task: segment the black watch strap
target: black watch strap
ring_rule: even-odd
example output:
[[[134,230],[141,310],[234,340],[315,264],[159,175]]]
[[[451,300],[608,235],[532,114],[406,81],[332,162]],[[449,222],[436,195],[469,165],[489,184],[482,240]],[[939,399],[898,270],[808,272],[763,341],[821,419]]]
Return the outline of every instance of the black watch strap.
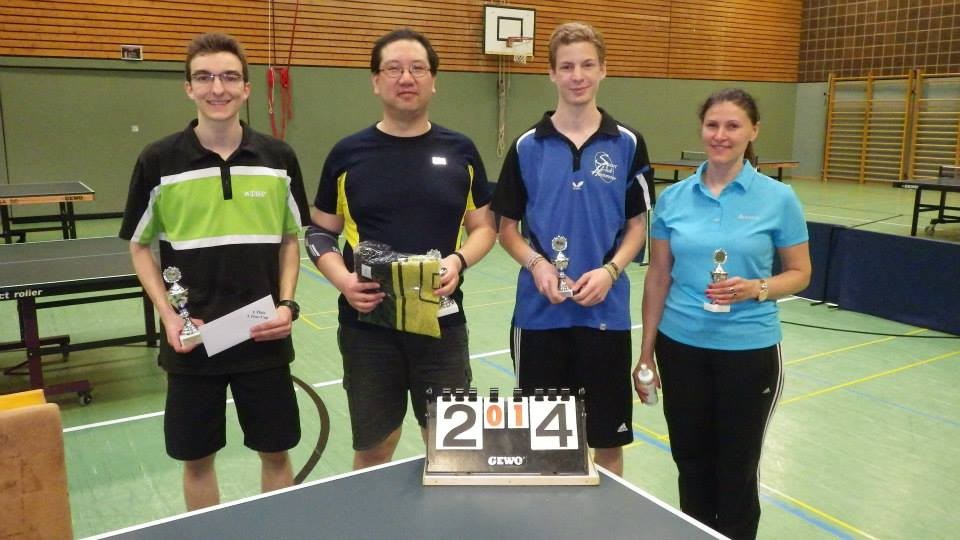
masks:
[[[277,303],[277,306],[284,306],[290,309],[292,316],[292,320],[295,321],[299,318],[300,311],[300,307],[298,303],[293,300],[285,299],[281,300]]]

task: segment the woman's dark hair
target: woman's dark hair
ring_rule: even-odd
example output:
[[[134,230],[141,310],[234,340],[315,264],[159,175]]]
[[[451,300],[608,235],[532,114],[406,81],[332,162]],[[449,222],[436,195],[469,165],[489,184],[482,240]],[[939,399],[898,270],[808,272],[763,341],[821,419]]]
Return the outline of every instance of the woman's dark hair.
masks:
[[[727,88],[711,94],[699,109],[699,118],[702,123],[708,110],[715,105],[725,102],[730,102],[736,105],[746,113],[752,124],[756,125],[759,121],[759,115],[757,106],[753,97],[744,90],[736,88]],[[744,157],[755,166],[757,165],[757,158],[752,142],[749,142],[745,151]]]

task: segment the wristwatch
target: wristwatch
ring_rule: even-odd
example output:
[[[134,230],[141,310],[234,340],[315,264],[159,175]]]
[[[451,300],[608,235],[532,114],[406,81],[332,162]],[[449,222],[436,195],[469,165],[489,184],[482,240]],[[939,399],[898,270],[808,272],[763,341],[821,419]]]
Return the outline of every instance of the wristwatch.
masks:
[[[292,321],[296,321],[299,317],[300,311],[300,306],[295,300],[285,299],[281,300],[277,303],[277,307],[284,306],[288,308],[291,312],[292,316]]]
[[[767,300],[769,293],[768,283],[766,279],[759,279],[760,287],[760,291],[757,297],[757,302],[763,302]]]

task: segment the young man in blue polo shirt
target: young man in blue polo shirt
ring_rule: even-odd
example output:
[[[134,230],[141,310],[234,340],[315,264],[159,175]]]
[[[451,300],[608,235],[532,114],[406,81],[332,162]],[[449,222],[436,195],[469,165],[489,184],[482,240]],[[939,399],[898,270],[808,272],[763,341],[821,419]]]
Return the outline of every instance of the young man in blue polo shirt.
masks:
[[[519,274],[511,337],[511,350],[519,386],[529,395],[537,388],[564,387],[586,390],[587,436],[596,463],[620,475],[623,469],[622,447],[632,441],[631,346],[628,278],[621,273],[645,245],[646,213],[654,193],[643,174],[650,169],[645,144],[640,134],[618,122],[596,105],[599,85],[605,76],[605,46],[601,34],[585,23],[567,23],[556,28],[549,42],[550,77],[558,90],[558,105],[513,143],[505,160],[492,203],[493,210],[501,216],[499,242],[522,267]],[[566,258],[565,280],[551,261]],[[525,234],[517,227],[522,219]]]

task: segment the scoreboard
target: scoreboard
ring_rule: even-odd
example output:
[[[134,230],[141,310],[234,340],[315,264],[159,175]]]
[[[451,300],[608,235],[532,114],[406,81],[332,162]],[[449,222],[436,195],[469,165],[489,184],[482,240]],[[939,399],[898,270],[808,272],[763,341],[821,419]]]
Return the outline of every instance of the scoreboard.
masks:
[[[536,389],[533,396],[523,396],[521,389],[514,389],[512,395],[504,397],[494,388],[487,397],[478,396],[475,389],[444,389],[439,396],[428,396],[427,411],[427,452],[424,471],[424,485],[516,484],[587,485],[599,483],[599,478],[589,455],[585,434],[585,415],[582,396],[574,396],[566,389]]]

